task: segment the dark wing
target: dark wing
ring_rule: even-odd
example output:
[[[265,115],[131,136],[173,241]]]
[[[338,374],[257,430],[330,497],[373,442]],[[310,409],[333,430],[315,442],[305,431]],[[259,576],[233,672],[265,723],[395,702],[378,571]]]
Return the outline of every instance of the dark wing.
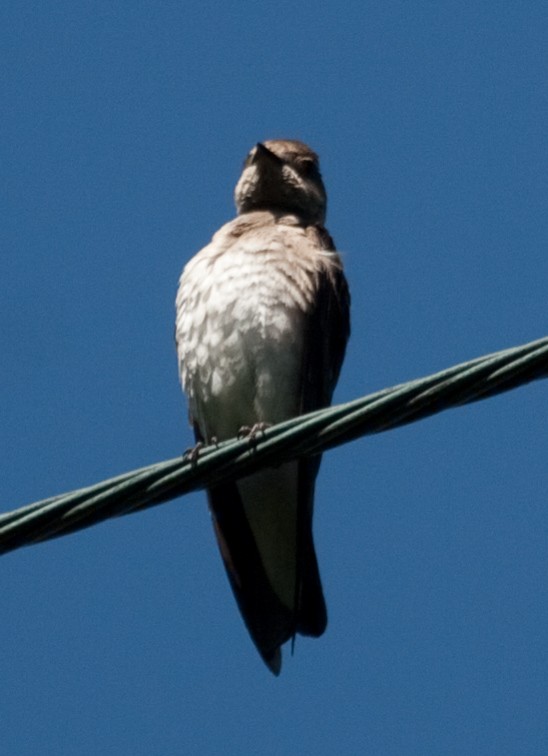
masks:
[[[308,348],[304,356],[301,397],[301,412],[305,413],[329,406],[338,379],[350,333],[350,294],[340,260],[337,256],[326,260],[317,276],[317,292],[314,305],[308,317],[306,343]]]
[[[326,257],[317,277],[317,293],[307,321],[306,352],[303,356],[303,366],[301,392],[301,413],[306,413],[329,406],[341,368],[350,332],[350,297],[347,283],[338,256]],[[326,610],[314,546],[312,525],[315,481],[322,457],[317,455],[299,460],[299,486],[301,491],[298,515],[298,558],[297,579],[299,588],[296,611],[297,619],[297,631],[305,635],[317,636],[322,634],[327,624]],[[333,249],[333,243],[325,231],[322,241],[329,249]]]

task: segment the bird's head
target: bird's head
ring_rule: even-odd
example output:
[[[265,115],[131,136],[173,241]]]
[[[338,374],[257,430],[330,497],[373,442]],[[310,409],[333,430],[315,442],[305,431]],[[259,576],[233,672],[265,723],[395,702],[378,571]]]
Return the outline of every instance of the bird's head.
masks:
[[[319,168],[318,156],[304,143],[294,140],[268,140],[254,146],[246,158],[243,171],[235,189],[235,202],[239,214],[259,210],[268,210],[297,215],[310,224],[324,224],[326,209],[326,194]]]

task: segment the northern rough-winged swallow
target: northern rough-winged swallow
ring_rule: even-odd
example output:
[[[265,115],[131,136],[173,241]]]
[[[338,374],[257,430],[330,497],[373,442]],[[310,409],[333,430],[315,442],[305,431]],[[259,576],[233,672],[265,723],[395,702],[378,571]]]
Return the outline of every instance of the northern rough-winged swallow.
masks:
[[[257,144],[248,155],[234,193],[238,216],[220,229],[213,238],[183,269],[177,296],[176,336],[180,374],[197,440],[206,443],[235,437],[242,426],[273,424],[329,405],[338,376],[349,334],[349,294],[340,259],[325,228],[326,196],[316,153],[300,141],[272,140]],[[218,544],[235,597],[251,637],[267,666],[276,676],[281,670],[281,646],[296,635],[320,636],[326,628],[327,616],[312,535],[313,496],[320,455],[265,469],[234,482],[209,489],[208,498]]]

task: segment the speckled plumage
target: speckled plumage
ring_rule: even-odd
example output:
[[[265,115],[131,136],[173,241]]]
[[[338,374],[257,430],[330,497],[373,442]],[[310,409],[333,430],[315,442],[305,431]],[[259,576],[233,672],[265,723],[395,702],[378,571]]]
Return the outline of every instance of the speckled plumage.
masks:
[[[236,203],[241,215],[218,230],[211,242],[187,264],[182,274],[177,299],[176,335],[181,379],[197,438],[207,441],[234,437],[242,426],[263,422],[272,424],[328,404],[338,375],[348,335],[348,293],[340,261],[330,237],[321,224],[325,213],[325,193],[313,151],[299,142],[277,140],[253,148],[236,189]],[[227,572],[251,636],[269,667],[277,674],[281,663],[280,646],[296,633],[321,635],[327,620],[312,538],[312,514],[314,483],[320,458],[291,462],[277,468],[261,471],[222,489],[209,491],[210,507]]]

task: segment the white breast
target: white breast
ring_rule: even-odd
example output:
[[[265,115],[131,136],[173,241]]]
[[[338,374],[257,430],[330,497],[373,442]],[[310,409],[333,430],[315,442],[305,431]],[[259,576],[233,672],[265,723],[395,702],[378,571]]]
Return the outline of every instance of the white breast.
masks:
[[[306,298],[296,285],[286,247],[274,240],[257,248],[256,240],[244,238],[220,254],[211,253],[211,245],[190,262],[183,272],[178,295],[177,338],[182,383],[189,400],[190,412],[206,439],[216,436],[219,440],[234,436],[242,425],[252,425],[257,422],[276,423],[298,413]]]

